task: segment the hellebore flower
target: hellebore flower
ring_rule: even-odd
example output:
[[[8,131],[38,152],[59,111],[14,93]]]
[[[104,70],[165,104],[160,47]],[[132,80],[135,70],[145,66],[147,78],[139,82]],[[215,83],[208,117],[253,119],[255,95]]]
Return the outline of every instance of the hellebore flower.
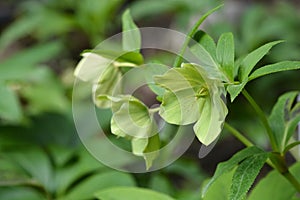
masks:
[[[187,64],[182,64],[182,68],[173,68],[167,71],[164,75],[158,76],[154,78],[156,84],[166,89],[162,99],[161,109],[160,109],[159,113],[166,122],[179,125],[185,125],[195,123],[193,128],[197,137],[204,145],[208,145],[216,139],[220,133],[228,111],[224,100],[221,98],[225,96],[225,89],[221,80],[208,75],[204,67],[194,64],[189,63]]]
[[[75,70],[74,75],[84,81],[89,81],[95,84],[93,91],[94,101],[98,108],[109,108],[111,104],[109,100],[97,100],[97,95],[116,95],[121,93],[119,83],[122,77],[121,67],[135,67],[144,62],[141,54],[133,52],[109,52],[99,51],[100,53],[98,54],[96,49],[95,52],[91,52],[83,53],[83,57],[77,66]],[[102,54],[106,56],[102,56]]]
[[[153,161],[158,155],[158,151],[160,147],[160,141],[158,133],[158,129],[154,117],[154,112],[146,106],[146,105],[136,98],[130,95],[118,95],[114,97],[109,96],[105,95],[98,96],[98,100],[110,100],[112,105],[111,106],[113,113],[111,120],[111,132],[119,137],[124,137],[132,140],[131,141],[132,151],[135,155],[144,157],[146,163],[146,167],[148,170],[151,166]]]

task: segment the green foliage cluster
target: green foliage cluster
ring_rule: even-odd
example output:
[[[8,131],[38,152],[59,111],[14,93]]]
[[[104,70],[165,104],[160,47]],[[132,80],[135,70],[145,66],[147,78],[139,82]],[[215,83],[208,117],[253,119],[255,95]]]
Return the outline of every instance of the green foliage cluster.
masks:
[[[199,167],[195,161],[181,159],[165,169],[152,173],[148,176],[128,174],[110,169],[92,158],[79,143],[71,117],[71,108],[72,66],[75,62],[71,54],[72,43],[69,37],[85,38],[89,46],[93,46],[105,37],[107,33],[117,29],[113,23],[106,22],[119,19],[113,16],[125,1],[99,1],[95,0],[81,1],[63,0],[41,2],[35,1],[27,1],[19,5],[20,17],[1,33],[0,49],[10,48],[21,39],[31,38],[35,43],[2,59],[0,66],[0,199],[101,199],[105,200],[120,199],[182,199],[279,199],[298,199],[297,194],[300,190],[300,171],[298,159],[294,151],[300,143],[293,137],[300,118],[300,103],[296,101],[299,91],[298,83],[290,82],[290,88],[298,90],[282,94],[272,108],[267,96],[265,102],[257,101],[271,110],[267,116],[246,89],[250,89],[256,99],[260,91],[253,90],[254,82],[266,89],[272,86],[272,78],[262,76],[285,71],[296,70],[294,74],[283,73],[297,77],[300,68],[299,55],[299,16],[293,8],[287,4],[278,5],[271,14],[267,8],[261,6],[250,7],[241,18],[241,26],[234,27],[228,23],[214,24],[208,27],[206,32],[197,29],[201,23],[216,10],[211,10],[200,18],[189,34],[182,49],[182,55],[188,47],[199,63],[185,63],[178,56],[173,67],[169,69],[159,65],[153,65],[154,70],[150,78],[155,84],[148,87],[156,94],[160,104],[159,108],[149,108],[138,98],[114,91],[114,87],[127,70],[138,68],[147,61],[140,52],[141,42],[139,30],[132,19],[129,10],[125,11],[122,17],[123,33],[122,50],[118,52],[96,50],[84,52],[83,57],[75,70],[75,75],[80,74],[80,69],[88,63],[93,71],[83,76],[87,79],[99,80],[95,95],[95,105],[102,109],[110,108],[113,113],[102,111],[103,117],[108,123],[112,134],[107,135],[114,141],[124,139],[130,141],[133,154],[144,158],[147,169],[151,167],[158,155],[157,151],[168,141],[159,135],[154,116],[157,112],[167,123],[182,126],[195,123],[193,129],[198,139],[205,145],[211,144],[221,133],[223,126],[247,147],[234,155],[227,161],[219,163],[213,177],[204,181],[207,176]],[[215,5],[216,1],[174,1],[164,0],[167,2],[142,0],[129,5],[134,18],[141,20],[154,14],[176,13],[173,21],[185,31],[190,17],[204,7]],[[245,124],[242,115],[237,130],[225,122],[225,117],[237,108],[234,103],[238,103],[242,94],[256,112],[265,130],[259,129],[252,121]],[[265,163],[274,168],[253,187],[254,181]],[[271,149],[266,150],[255,136],[265,134]],[[286,162],[286,155],[293,155],[297,162],[290,167]],[[174,186],[175,181],[170,180],[173,176],[182,178],[180,186]],[[276,87],[268,89],[271,94],[278,92]],[[116,61],[107,66],[116,55],[121,55]],[[96,77],[94,72],[100,70],[102,77]],[[232,101],[225,104],[226,95]],[[75,53],[81,47],[75,44]],[[197,41],[190,46],[190,40]],[[238,129],[245,131],[245,137]],[[267,55],[273,46],[272,54]],[[253,130],[260,133],[252,135]],[[148,137],[139,137],[144,133]],[[238,120],[232,119],[234,125]],[[281,61],[288,58],[292,61]]]

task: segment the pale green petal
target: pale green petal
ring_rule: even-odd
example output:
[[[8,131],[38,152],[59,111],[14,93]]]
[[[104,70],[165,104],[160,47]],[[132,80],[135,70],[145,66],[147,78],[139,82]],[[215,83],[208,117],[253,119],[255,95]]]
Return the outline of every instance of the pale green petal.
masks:
[[[224,102],[219,95],[217,97],[216,94],[212,100],[210,97],[207,97],[205,103],[201,112],[200,118],[194,126],[194,130],[197,137],[200,141],[202,143],[205,145],[209,145],[210,144],[218,137],[221,132],[225,119],[226,116],[228,112],[227,108]]]
[[[227,113],[227,108],[222,98],[226,93],[220,73],[216,68],[208,69],[208,65],[205,67],[190,63],[183,63],[181,68],[174,68],[169,70],[162,76],[156,76],[155,81],[156,83],[166,89],[166,91],[163,97],[160,112],[160,114],[164,120],[172,124],[185,125],[198,121],[194,126],[194,130],[196,135],[203,144],[208,145],[215,140],[220,133]],[[212,72],[216,74],[209,74]]]
[[[111,125],[111,129],[114,134],[122,136],[125,135],[131,136],[139,138],[147,138],[153,135],[157,132],[157,127],[152,113],[150,113],[147,107],[142,102],[135,98],[131,96],[125,95],[120,95],[116,97],[111,97],[107,96],[106,98],[112,101],[112,105],[113,117]],[[106,96],[100,96],[100,98],[104,98]]]
[[[146,162],[146,169],[148,170],[152,165],[153,161],[157,158],[159,154],[160,144],[160,139],[158,134],[155,135],[149,138],[148,144],[145,150],[144,151],[144,155],[143,155]]]
[[[120,127],[119,129],[119,127],[116,123],[114,118],[112,115],[111,122],[111,133],[112,133],[117,136],[120,137],[127,137],[127,134],[125,132],[124,133]]]
[[[165,73],[164,75],[160,76],[155,76],[154,79],[155,83],[166,89],[167,89],[175,93],[179,91],[186,90],[190,90],[192,89],[196,91],[198,89],[205,83],[199,72],[193,65],[187,64],[186,65],[182,65],[182,68],[172,68]]]
[[[206,84],[204,80],[199,72],[199,70],[192,65],[182,65],[182,68],[173,68],[167,71],[164,75],[160,76],[156,76],[154,79],[157,84],[167,90],[163,96],[160,112],[159,113],[165,121],[172,124],[183,125],[190,124],[196,122],[200,115],[200,112],[203,102],[199,101],[197,97],[197,92]]]
[[[149,169],[152,165],[153,161],[156,159],[159,154],[160,144],[160,139],[158,134],[155,134],[154,136],[147,138],[133,138],[131,142],[132,144],[132,151],[135,155],[139,156],[143,156],[146,162],[146,168]]]
[[[107,95],[111,96],[115,95],[120,94],[121,90],[121,87],[119,82],[121,79],[121,73],[118,68],[112,67],[114,66],[108,66],[102,74],[98,81],[98,83],[96,86],[94,93],[94,100],[97,107],[102,108],[109,108],[111,105],[110,101],[102,99],[96,98],[100,95]]]
[[[138,156],[143,156],[143,152],[144,152],[148,144],[148,142],[149,138],[138,138],[134,137],[134,139],[133,137],[131,141],[132,149],[132,153]]]
[[[111,61],[99,55],[94,53],[88,52],[89,53],[84,53],[82,54],[83,58],[81,60],[78,64],[74,72],[74,75],[84,81],[89,81],[96,82],[96,80],[100,77],[103,72],[109,65]]]
[[[175,94],[173,93],[168,91],[164,94],[162,102],[159,113],[163,119],[167,122],[171,124],[184,125],[190,124],[196,122],[199,118],[202,105],[203,101],[198,101],[195,96],[195,93],[190,90],[185,90],[183,91],[178,92]]]

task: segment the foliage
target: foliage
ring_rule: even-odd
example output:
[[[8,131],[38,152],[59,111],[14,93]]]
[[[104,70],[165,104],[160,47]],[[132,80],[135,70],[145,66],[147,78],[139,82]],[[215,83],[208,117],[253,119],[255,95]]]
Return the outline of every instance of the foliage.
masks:
[[[146,15],[148,20],[155,14],[159,16],[170,15],[173,19],[172,23],[185,31],[188,26],[188,20],[202,9],[213,6],[217,1],[158,1],[134,1],[126,4],[132,8],[124,11],[122,16],[114,16],[125,1],[99,1],[95,0],[81,1],[66,0],[56,1],[25,1],[18,6],[19,14],[14,22],[1,33],[0,45],[2,54],[5,48],[13,49],[0,64],[0,118],[0,199],[136,199],[142,197],[146,199],[276,199],[280,200],[296,199],[300,189],[299,161],[294,151],[300,143],[294,137],[300,118],[300,105],[297,101],[299,86],[298,82],[284,80],[293,91],[285,92],[274,86],[276,75],[266,76],[280,72],[294,70],[291,76],[296,76],[300,69],[298,36],[299,30],[299,16],[296,10],[287,4],[275,5],[272,13],[268,8],[261,6],[250,7],[241,17],[241,22],[236,28],[226,22],[206,24],[206,32],[198,30],[203,21],[218,8],[209,11],[200,18],[190,32],[181,51],[182,55],[188,48],[198,61],[194,63],[188,63],[178,56],[171,68],[165,67],[159,53],[149,60],[147,53],[141,52],[141,35],[137,26],[131,16],[143,22]],[[71,106],[70,89],[73,80],[69,66],[76,62],[78,49],[87,48],[93,46],[106,36],[117,30],[118,20],[122,21],[123,35],[121,44],[117,51],[102,49],[86,50],[74,73],[77,78],[98,82],[93,99],[96,106],[101,109],[101,123],[105,124],[104,129],[109,139],[119,145],[125,140],[134,155],[142,157],[145,161],[145,168],[149,171],[159,155],[159,149],[164,147],[172,136],[158,133],[159,125],[156,120],[158,115],[171,126],[185,126],[191,123],[196,136],[203,145],[209,145],[216,141],[224,128],[246,146],[226,161],[219,163],[213,176],[205,181],[208,175],[200,169],[198,164],[193,160],[180,159],[165,169],[145,175],[123,173],[110,169],[94,159],[79,143],[71,117]],[[138,97],[123,93],[121,88],[115,89],[124,74],[131,70],[141,68],[151,71],[147,79],[151,82],[148,86],[159,101],[159,107],[151,108]],[[260,91],[273,93],[280,91],[280,96],[273,107],[266,95],[259,97]],[[238,107],[242,101],[242,94],[256,112],[256,116],[247,117],[248,106]],[[264,164],[268,164],[274,169],[262,178],[257,178]],[[14,49],[13,45],[22,43],[25,38],[31,40],[30,45]],[[290,167],[285,160],[288,155],[293,155],[297,162]],[[263,127],[258,129],[252,118],[259,118]],[[259,142],[258,137],[267,138],[268,146]],[[70,37],[81,38],[76,45]],[[232,113],[238,113],[237,119],[232,118]],[[172,63],[173,57],[167,57],[168,63]],[[237,126],[238,130],[227,123],[227,121]],[[253,94],[255,99],[247,92],[248,88]],[[148,60],[159,64],[149,65]],[[87,91],[82,91],[82,96],[86,95]],[[281,61],[287,58],[292,61]],[[269,109],[269,115],[264,114]],[[238,129],[243,130],[244,136]],[[256,178],[258,183],[253,185]]]
[[[266,161],[270,158],[269,164],[285,176],[298,191],[300,185],[289,172],[283,159],[286,152],[283,152],[299,121],[298,116],[298,106],[292,107],[292,102],[299,92],[291,93],[291,99],[282,97],[270,117],[270,123],[255,101],[244,88],[249,81],[262,76],[281,71],[300,69],[300,62],[294,61],[286,61],[253,69],[256,65],[269,51],[275,45],[282,41],[277,41],[266,44],[253,51],[237,62],[234,61],[234,39],[232,33],[225,33],[220,36],[217,45],[209,35],[200,32],[197,37],[195,30],[214,9],[200,19],[193,28],[182,47],[181,56],[189,44],[190,37],[198,38],[198,43],[190,47],[191,51],[198,59],[198,63],[184,63],[181,58],[175,62],[174,66],[162,75],[155,75],[152,82],[164,89],[163,93],[159,92],[161,104],[159,109],[151,110],[136,98],[132,96],[123,94],[121,90],[117,93],[109,92],[97,94],[96,105],[101,105],[105,102],[111,102],[110,107],[112,111],[111,129],[114,134],[131,140],[133,154],[142,155],[151,144],[152,138],[156,137],[155,148],[151,148],[150,152],[157,152],[150,157],[144,156],[148,170],[155,161],[159,147],[159,139],[152,113],[159,111],[160,116],[167,122],[171,124],[184,125],[195,123],[194,128],[195,134],[204,145],[210,145],[220,133],[227,114],[227,108],[222,98],[229,92],[232,103],[243,90],[243,94],[255,110],[265,126],[274,152],[269,153],[254,147],[241,151],[228,161],[219,165],[215,175],[205,188],[206,192],[214,181],[223,174],[236,168],[232,178],[228,199],[244,199],[253,182]],[[123,22],[127,18],[122,30],[126,32],[123,36],[123,48],[134,51],[140,46],[139,39],[134,42],[133,38],[139,36],[138,31],[127,10],[123,16]],[[101,72],[98,87],[105,91],[105,82],[109,81],[107,73]],[[279,127],[279,121],[283,121],[282,127],[286,126],[284,120],[291,119],[292,123],[287,125],[289,132]],[[233,129],[236,136],[247,145],[253,144]],[[113,66],[106,66],[122,73],[122,64],[117,68]],[[133,28],[132,33],[127,32],[129,27]],[[282,141],[282,147],[277,143]],[[281,104],[285,108],[278,108]],[[102,57],[101,52],[96,52]],[[134,131],[135,135],[131,136]],[[205,199],[205,191],[203,194]]]

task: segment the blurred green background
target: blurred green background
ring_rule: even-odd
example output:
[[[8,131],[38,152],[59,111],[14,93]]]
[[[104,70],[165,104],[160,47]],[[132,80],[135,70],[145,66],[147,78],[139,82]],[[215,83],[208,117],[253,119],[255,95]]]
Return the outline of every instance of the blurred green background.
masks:
[[[0,159],[0,199],[18,200],[51,199],[94,199],[93,194],[101,189],[120,186],[146,187],[169,195],[177,199],[200,199],[200,190],[203,181],[212,175],[218,162],[227,159],[244,146],[224,131],[216,146],[208,156],[202,159],[197,158],[201,144],[195,140],[184,156],[168,167],[159,171],[143,174],[131,174],[119,172],[108,168],[97,161],[85,150],[77,135],[72,117],[72,103],[73,71],[80,58],[80,53],[85,49],[91,49],[106,38],[121,31],[121,14],[128,7],[139,27],[151,26],[166,27],[186,33],[196,20],[206,11],[223,2],[212,0],[90,0],[83,1],[71,0],[7,0],[0,2]],[[236,57],[241,57],[265,43],[275,40],[285,40],[285,42],[277,46],[260,62],[259,66],[283,60],[300,60],[300,1],[228,1],[224,2],[224,8],[208,18],[201,28],[216,39],[224,32],[233,32],[235,36]],[[247,88],[268,114],[279,95],[289,90],[300,90],[300,71],[291,71],[268,76],[250,83]],[[246,105],[244,98],[240,97],[235,105],[228,105],[230,110],[228,121],[239,129],[262,147],[268,148],[268,144],[263,130],[251,108]],[[110,112],[101,112],[103,130],[109,133],[109,124]],[[153,59],[170,61],[168,55],[155,54],[148,56]]]

